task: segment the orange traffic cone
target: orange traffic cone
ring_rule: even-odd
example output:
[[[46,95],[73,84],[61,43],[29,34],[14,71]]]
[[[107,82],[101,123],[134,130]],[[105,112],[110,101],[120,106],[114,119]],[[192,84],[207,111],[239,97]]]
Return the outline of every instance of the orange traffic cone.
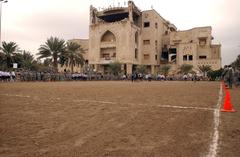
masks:
[[[220,110],[223,112],[235,112],[235,111],[232,107],[230,96],[230,94],[229,90],[226,89],[226,96],[225,97],[223,109]]]

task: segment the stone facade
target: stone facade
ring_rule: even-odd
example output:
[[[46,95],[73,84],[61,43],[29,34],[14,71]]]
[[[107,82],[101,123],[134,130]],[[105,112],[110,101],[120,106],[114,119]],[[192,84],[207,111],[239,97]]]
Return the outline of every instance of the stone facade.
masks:
[[[149,73],[156,73],[159,67],[164,64],[172,64],[172,71],[176,70],[183,64],[191,64],[194,66],[194,70],[198,71],[198,65],[210,65],[215,71],[221,67],[221,45],[213,45],[212,42],[211,27],[199,27],[184,31],[177,31],[177,28],[158,14],[154,9],[145,11],[140,11],[131,0],[128,3],[128,7],[114,7],[106,9],[102,11],[98,10],[92,6],[90,8],[89,42],[89,49],[86,58],[95,70],[102,73],[106,73],[108,68],[109,63],[116,62],[120,62],[122,65],[122,69],[128,74],[132,74],[138,65],[146,65]]]
[[[204,65],[210,65],[213,70],[217,70],[221,68],[221,45],[216,45],[212,44],[212,28],[210,27],[199,27],[188,30],[172,32],[168,35],[165,35],[169,38],[170,42],[171,43],[167,45],[168,49],[162,51],[167,54],[168,54],[168,58],[162,58],[164,59],[168,59],[168,62],[172,64],[176,64],[178,68],[180,65],[185,64],[189,64],[193,65],[195,71],[198,71],[198,67]]]

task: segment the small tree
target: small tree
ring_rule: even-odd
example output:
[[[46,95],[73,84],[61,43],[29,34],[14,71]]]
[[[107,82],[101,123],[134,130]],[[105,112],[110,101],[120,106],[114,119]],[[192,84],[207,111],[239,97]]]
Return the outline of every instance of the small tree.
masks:
[[[160,67],[160,71],[166,78],[171,68],[171,65],[164,65]]]
[[[18,66],[21,68],[25,69],[30,70],[33,64],[34,58],[32,54],[31,53],[24,50],[22,54],[20,53],[16,53],[14,57],[13,55],[13,61],[16,63],[18,63]]]
[[[187,74],[191,72],[193,68],[193,65],[188,64],[184,64],[180,66],[180,73],[183,74]]]
[[[136,69],[138,73],[145,74],[146,74],[147,70],[147,66],[145,65],[138,65]]]
[[[110,63],[109,66],[109,72],[115,76],[116,76],[120,75],[118,74],[121,73],[121,63],[117,62],[112,62],[114,63]]]
[[[223,70],[224,69],[220,69],[218,70],[212,71],[212,70],[207,72],[207,74],[211,81],[215,81],[217,79],[215,78],[220,78],[222,74]]]
[[[198,66],[199,70],[203,73],[204,77],[206,77],[208,72],[212,70],[210,65],[200,65],[202,66]]]

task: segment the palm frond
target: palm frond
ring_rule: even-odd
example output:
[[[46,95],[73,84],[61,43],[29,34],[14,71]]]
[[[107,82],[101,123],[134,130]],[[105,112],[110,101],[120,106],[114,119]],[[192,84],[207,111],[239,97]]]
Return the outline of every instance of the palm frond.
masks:
[[[56,37],[52,37],[48,38],[44,45],[40,45],[39,52],[37,55],[39,55],[38,59],[51,57],[53,60],[55,68],[57,69],[57,63],[61,55],[65,50],[65,41],[62,39],[60,39]]]
[[[81,65],[81,66],[83,65],[85,60],[84,59],[83,54],[84,52],[81,46],[81,45],[78,44],[74,42],[68,42],[66,46],[66,50],[64,54],[64,57],[68,58],[67,59],[65,63],[68,65],[71,65],[71,67],[78,65],[78,66]]]
[[[4,54],[8,54],[11,55],[12,54],[18,50],[18,45],[14,42],[10,42],[8,43],[4,41],[3,40],[1,49]]]

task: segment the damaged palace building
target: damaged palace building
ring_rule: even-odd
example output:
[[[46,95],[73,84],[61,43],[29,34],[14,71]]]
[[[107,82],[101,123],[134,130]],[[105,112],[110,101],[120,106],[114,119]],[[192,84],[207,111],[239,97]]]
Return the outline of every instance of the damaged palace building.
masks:
[[[189,64],[193,65],[195,71],[198,71],[198,67],[202,65],[210,65],[213,70],[221,69],[221,45],[212,44],[213,37],[212,36],[212,27],[198,27],[188,30],[182,31],[178,31],[175,25],[166,20],[157,13],[154,9],[145,11],[141,11],[135,6],[134,2],[130,1],[128,3],[128,7],[109,7],[108,9],[98,10],[92,6],[90,8],[90,18],[88,51],[86,55],[87,63],[92,66],[95,71],[103,73],[107,72],[109,64],[113,62],[120,62],[122,65],[122,70],[124,70],[126,74],[132,74],[136,69],[138,65],[146,65],[149,73],[155,74],[158,68],[165,64],[171,64],[171,73],[175,73],[182,64]]]

